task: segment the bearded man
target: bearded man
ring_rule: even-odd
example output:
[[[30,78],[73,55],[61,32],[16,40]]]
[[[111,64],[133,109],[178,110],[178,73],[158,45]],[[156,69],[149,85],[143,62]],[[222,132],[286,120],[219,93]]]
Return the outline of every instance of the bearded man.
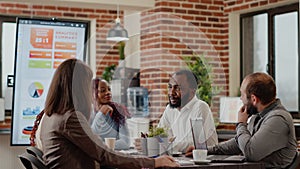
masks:
[[[297,143],[295,135],[295,130],[291,114],[284,108],[279,99],[276,99],[276,86],[272,77],[265,73],[258,72],[246,76],[243,81],[240,88],[241,95],[241,99],[244,105],[238,113],[238,122],[236,128],[236,137],[212,147],[208,147],[208,154],[240,154],[244,155],[247,161],[258,161],[264,163],[266,168],[288,168],[295,159],[297,152]],[[194,148],[190,147],[188,151],[189,152]],[[248,119],[251,115],[251,119]]]
[[[177,137],[173,143],[173,151],[177,151],[185,153],[187,148],[193,144],[193,138],[191,128],[190,119],[194,119],[198,118],[202,119],[203,127],[194,132],[204,132],[206,144],[212,146],[218,144],[218,139],[212,113],[207,103],[201,100],[196,97],[196,92],[198,85],[198,80],[194,73],[187,69],[183,69],[174,73],[171,77],[168,84],[168,93],[169,103],[166,108],[159,122],[158,126],[168,128],[170,137]]]

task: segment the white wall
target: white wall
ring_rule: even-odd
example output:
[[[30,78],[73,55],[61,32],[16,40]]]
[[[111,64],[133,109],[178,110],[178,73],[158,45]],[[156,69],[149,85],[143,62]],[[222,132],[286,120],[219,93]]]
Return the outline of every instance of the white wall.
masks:
[[[5,100],[5,109],[7,110],[11,110],[12,108],[12,87],[7,87],[7,75],[14,75],[14,68],[15,48],[15,43],[16,39],[10,37],[15,37],[16,33],[16,23],[5,23],[3,24],[2,41],[2,71],[1,69],[2,77],[2,96]]]
[[[22,153],[25,152],[25,146],[10,146],[10,134],[0,134],[0,168],[3,169],[22,169],[24,168],[20,160],[19,160],[17,156]]]

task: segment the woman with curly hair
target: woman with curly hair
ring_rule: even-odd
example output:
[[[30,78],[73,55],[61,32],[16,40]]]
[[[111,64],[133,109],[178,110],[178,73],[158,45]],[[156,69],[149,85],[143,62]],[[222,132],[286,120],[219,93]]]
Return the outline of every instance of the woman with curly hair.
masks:
[[[129,132],[128,127],[126,123],[126,118],[130,117],[130,114],[125,106],[114,102],[112,100],[111,88],[106,80],[99,78],[95,78],[92,83],[93,95],[93,111],[90,120],[92,131],[96,134],[100,136],[103,140],[106,138],[116,138],[116,142],[115,147],[116,150],[120,150],[129,149],[130,145]]]

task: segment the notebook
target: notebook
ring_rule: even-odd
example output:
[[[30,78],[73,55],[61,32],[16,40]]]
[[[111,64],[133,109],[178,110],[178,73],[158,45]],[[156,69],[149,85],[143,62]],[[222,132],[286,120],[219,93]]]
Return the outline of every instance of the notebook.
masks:
[[[198,118],[194,119],[190,119],[191,126],[193,139],[195,149],[207,149],[207,145],[206,140],[205,133],[203,129],[203,122],[202,118]],[[209,155],[206,160],[210,160],[212,162],[243,162],[245,161],[245,157],[240,155]]]

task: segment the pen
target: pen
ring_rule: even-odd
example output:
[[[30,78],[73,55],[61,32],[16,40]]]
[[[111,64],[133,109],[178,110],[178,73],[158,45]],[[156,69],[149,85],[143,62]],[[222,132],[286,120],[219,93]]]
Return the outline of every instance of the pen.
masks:
[[[142,132],[141,131],[141,136],[142,138],[146,138],[146,135]]]
[[[160,156],[158,155],[154,155],[156,156],[152,156],[149,158],[156,158]]]

